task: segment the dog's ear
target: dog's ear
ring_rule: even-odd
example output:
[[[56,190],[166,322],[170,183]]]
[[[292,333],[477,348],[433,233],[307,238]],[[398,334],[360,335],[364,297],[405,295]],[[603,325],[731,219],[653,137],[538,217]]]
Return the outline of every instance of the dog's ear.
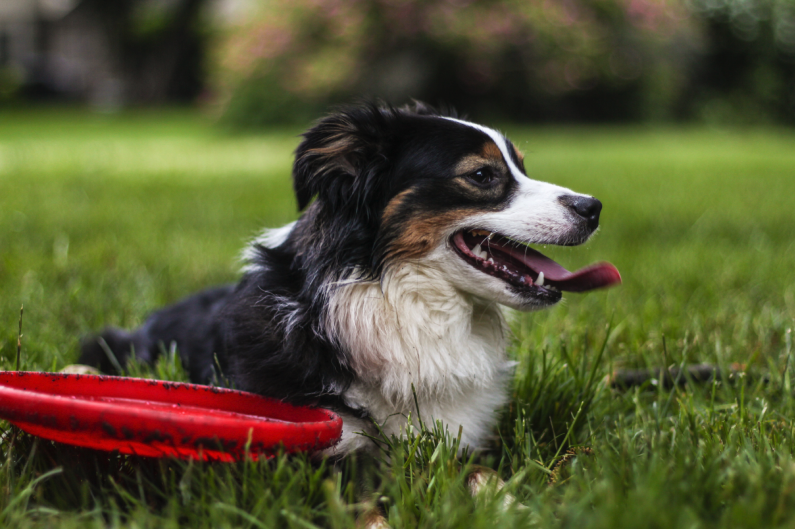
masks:
[[[388,128],[388,121],[396,116],[394,110],[373,105],[345,109],[324,118],[303,134],[304,139],[297,148],[293,172],[294,189],[300,211],[308,206],[313,197],[317,196],[335,210],[339,211],[351,206],[358,207],[368,204],[387,163],[384,153],[385,132]]]

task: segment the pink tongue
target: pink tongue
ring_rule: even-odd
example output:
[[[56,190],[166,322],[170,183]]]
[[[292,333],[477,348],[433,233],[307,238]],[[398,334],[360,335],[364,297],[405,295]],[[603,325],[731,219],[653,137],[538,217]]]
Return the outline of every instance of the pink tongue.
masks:
[[[621,277],[619,272],[612,264],[603,262],[591,265],[571,273],[556,262],[540,253],[528,247],[520,248],[506,245],[501,248],[515,258],[537,273],[543,272],[546,280],[552,282],[557,289],[572,292],[583,292],[599,288],[607,287],[621,282]]]

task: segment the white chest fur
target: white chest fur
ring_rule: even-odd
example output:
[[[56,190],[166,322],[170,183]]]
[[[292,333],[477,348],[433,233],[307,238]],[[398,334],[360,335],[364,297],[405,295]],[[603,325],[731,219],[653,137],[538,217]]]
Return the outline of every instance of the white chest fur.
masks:
[[[331,288],[326,323],[349,357],[349,361],[358,378],[343,396],[350,406],[367,410],[372,418],[382,425],[385,433],[399,435],[404,430],[409,413],[416,417],[412,385],[415,389],[421,417],[427,424],[440,419],[454,437],[463,426],[462,445],[474,448],[482,445],[496,419],[496,410],[506,401],[505,388],[510,368],[505,355],[507,328],[499,307],[465,294],[451,285],[445,278],[446,274],[431,262],[404,265],[387,273],[381,283],[352,281]],[[343,453],[366,446],[370,441],[355,432],[364,431],[372,433],[372,424],[343,415],[343,440],[333,451]]]

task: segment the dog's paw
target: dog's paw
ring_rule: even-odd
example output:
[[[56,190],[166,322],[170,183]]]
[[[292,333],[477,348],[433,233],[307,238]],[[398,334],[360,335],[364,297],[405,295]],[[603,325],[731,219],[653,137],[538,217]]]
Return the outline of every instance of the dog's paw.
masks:
[[[383,507],[379,504],[376,505],[368,509],[358,516],[356,523],[357,529],[392,529],[388,522]]]
[[[473,466],[464,480],[471,495],[476,498],[500,493],[505,486],[505,482],[499,477],[495,471],[489,468],[480,466]],[[506,492],[502,492],[503,508],[507,510],[512,507],[520,509],[526,509],[526,507],[517,501],[514,496]]]

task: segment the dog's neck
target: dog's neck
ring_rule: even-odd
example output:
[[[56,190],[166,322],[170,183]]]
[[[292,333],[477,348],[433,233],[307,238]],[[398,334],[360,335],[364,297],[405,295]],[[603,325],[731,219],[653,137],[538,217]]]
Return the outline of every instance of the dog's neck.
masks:
[[[351,281],[336,285],[330,293],[326,323],[345,353],[358,378],[345,396],[351,406],[364,406],[380,424],[394,414],[405,415],[415,410],[414,391],[424,420],[442,420],[455,436],[459,425],[465,426],[465,439],[477,445],[493,422],[496,409],[503,403],[508,369],[505,352],[508,329],[499,307],[474,298],[453,287],[445,278],[444,272],[430,263],[404,263],[401,267],[387,271],[380,282]],[[399,417],[392,422],[405,424],[405,418]]]

